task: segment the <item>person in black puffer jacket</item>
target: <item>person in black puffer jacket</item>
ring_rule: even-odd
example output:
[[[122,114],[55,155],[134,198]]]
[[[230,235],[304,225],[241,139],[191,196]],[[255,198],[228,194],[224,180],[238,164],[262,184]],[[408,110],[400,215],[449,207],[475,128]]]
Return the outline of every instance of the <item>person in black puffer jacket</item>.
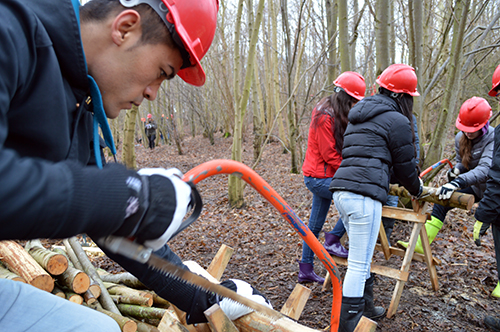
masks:
[[[382,205],[386,203],[389,190],[390,173],[391,167],[395,177],[413,196],[419,196],[422,191],[422,184],[419,178],[415,160],[415,136],[413,132],[413,96],[419,96],[417,89],[417,78],[413,67],[401,64],[392,64],[378,78],[379,94],[366,98],[356,104],[349,113],[349,123],[345,131],[342,155],[343,160],[330,185],[335,205],[340,214],[350,239],[357,239],[350,241],[348,260],[348,268],[344,279],[339,331],[353,331],[363,314],[370,316],[381,316],[385,309],[373,306],[373,282],[374,276],[370,274],[370,266],[380,226]]]

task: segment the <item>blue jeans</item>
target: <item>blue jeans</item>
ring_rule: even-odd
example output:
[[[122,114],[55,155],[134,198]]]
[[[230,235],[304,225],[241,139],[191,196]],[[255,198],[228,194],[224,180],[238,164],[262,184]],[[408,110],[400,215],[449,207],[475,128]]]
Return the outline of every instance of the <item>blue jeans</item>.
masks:
[[[370,276],[370,268],[376,242],[379,232],[381,220],[382,203],[371,198],[350,192],[346,191],[337,191],[333,193],[333,199],[336,207],[339,212],[350,239],[348,261],[348,266],[343,285],[343,296],[350,297],[363,297],[365,282]]]
[[[28,332],[45,331],[90,332],[119,332],[120,328],[116,321],[104,314],[92,309],[79,305],[46,292],[24,283],[4,279],[0,279],[0,329],[3,331],[24,331]]]
[[[304,176],[304,182],[307,188],[310,190],[313,195],[312,207],[308,227],[317,238],[324,225],[332,200],[332,193],[328,189],[331,182],[332,178],[317,178]],[[303,240],[302,263],[313,263],[314,259],[314,253]],[[341,219],[339,219],[334,229],[331,233],[341,237],[343,234],[343,224]]]

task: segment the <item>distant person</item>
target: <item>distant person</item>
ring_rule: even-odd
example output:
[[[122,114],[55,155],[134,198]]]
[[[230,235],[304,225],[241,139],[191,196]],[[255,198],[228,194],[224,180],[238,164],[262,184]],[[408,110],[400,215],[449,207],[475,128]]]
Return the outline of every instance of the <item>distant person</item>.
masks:
[[[147,117],[147,122],[145,125],[145,133],[148,139],[150,149],[153,150],[155,147],[156,132],[157,126],[155,122],[152,117],[152,114],[148,114]]]
[[[331,179],[340,165],[342,158],[341,154],[345,129],[348,121],[347,117],[350,109],[360,100],[364,97],[366,87],[364,78],[358,73],[348,71],[341,74],[334,82],[334,93],[318,102],[312,112],[312,119],[310,124],[306,154],[302,169],[306,187],[313,193],[312,206],[308,226],[312,233],[317,237],[322,229],[326,219],[332,200],[332,194],[328,189]],[[304,240],[298,278],[298,282],[313,282],[324,283],[324,278],[318,276],[313,270],[314,254]],[[342,257],[347,257],[347,251],[340,243],[340,237],[336,235],[336,231],[345,232],[340,218],[333,231],[325,234],[325,248],[330,254]]]

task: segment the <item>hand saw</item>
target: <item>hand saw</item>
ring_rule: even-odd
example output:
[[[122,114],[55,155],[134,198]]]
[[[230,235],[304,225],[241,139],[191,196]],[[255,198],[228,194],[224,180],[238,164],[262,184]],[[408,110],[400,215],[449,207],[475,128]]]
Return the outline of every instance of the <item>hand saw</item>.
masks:
[[[285,317],[280,313],[266,306],[251,300],[221,285],[213,283],[202,277],[167,261],[161,257],[153,253],[151,249],[125,238],[113,236],[109,236],[96,241],[100,246],[104,246],[112,252],[123,255],[128,258],[145,264],[171,277],[177,278],[184,282],[214,293],[237,302],[247,307],[263,314],[274,320],[277,320]]]

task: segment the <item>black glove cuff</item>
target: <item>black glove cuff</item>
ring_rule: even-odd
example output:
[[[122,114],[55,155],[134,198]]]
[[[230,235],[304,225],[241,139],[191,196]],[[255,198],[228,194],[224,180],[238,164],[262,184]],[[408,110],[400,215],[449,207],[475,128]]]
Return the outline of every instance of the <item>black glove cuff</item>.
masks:
[[[466,181],[463,179],[459,177],[456,178],[449,183],[451,183],[457,186],[461,189],[464,189],[466,186]]]
[[[128,177],[126,181],[130,196],[127,201],[126,214],[123,225],[113,234],[115,235],[125,237],[130,237],[135,235],[148,209],[149,203],[149,186],[148,179],[137,174],[133,174],[135,175]]]

